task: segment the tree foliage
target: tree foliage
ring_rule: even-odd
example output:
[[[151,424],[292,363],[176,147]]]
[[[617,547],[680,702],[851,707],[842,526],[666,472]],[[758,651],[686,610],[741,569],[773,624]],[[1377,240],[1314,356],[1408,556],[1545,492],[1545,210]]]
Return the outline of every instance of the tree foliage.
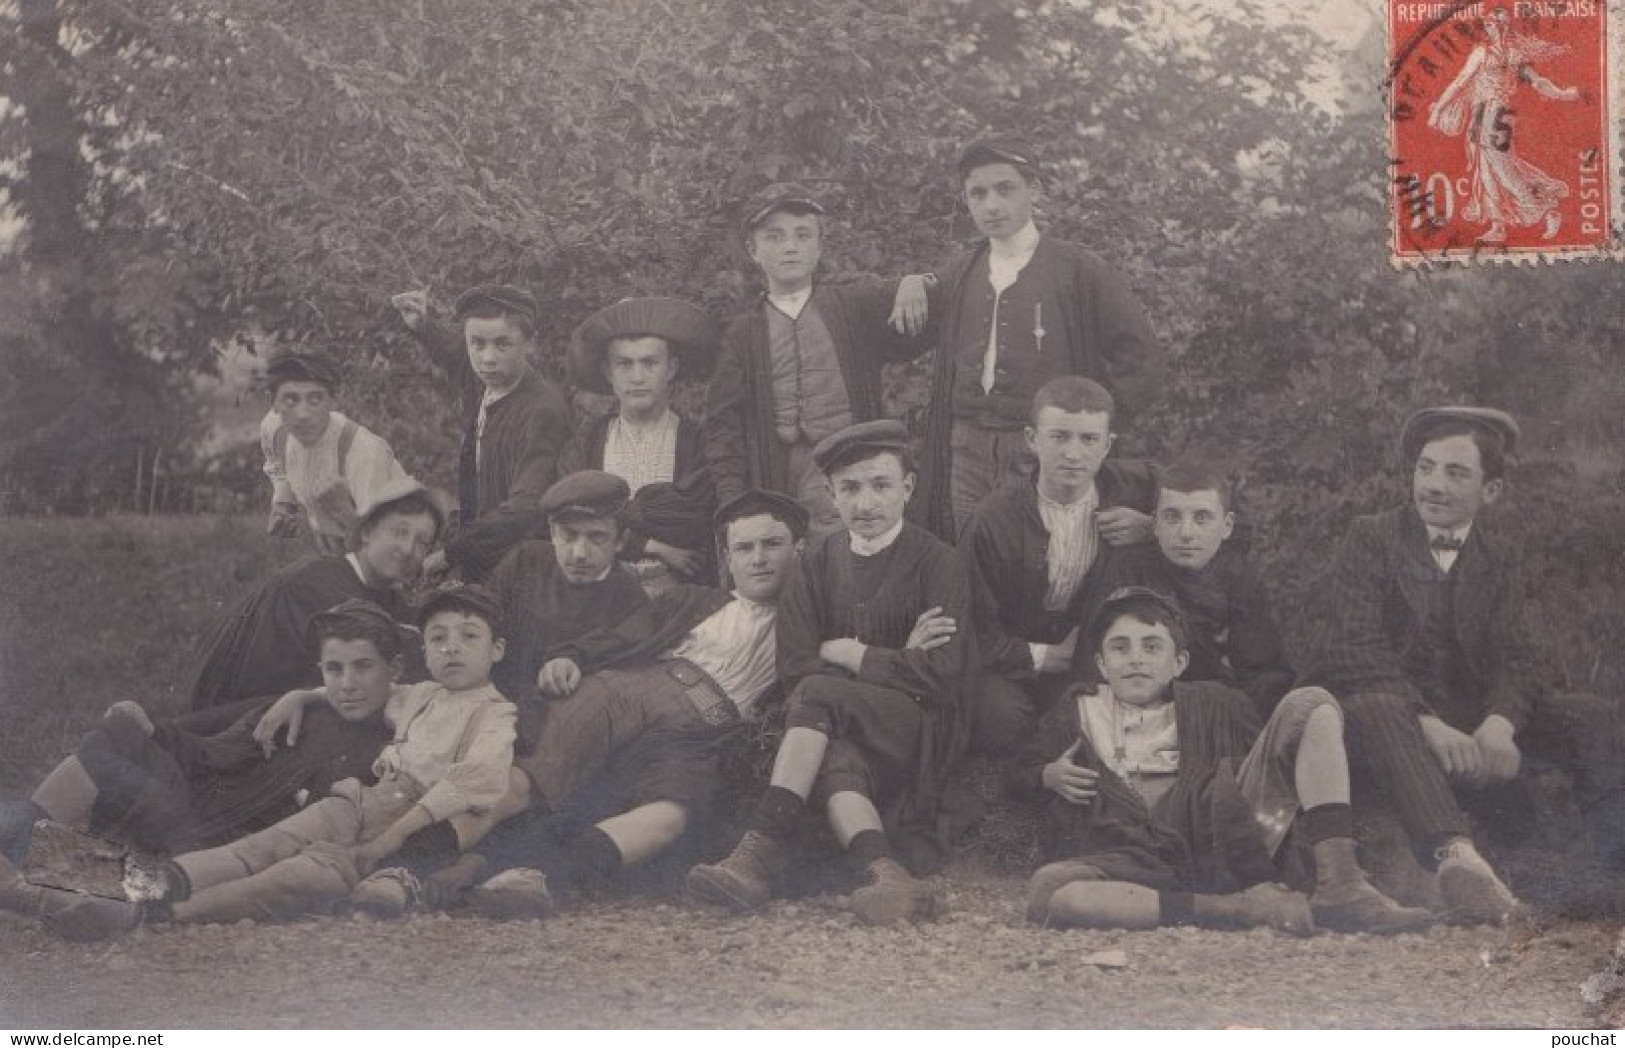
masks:
[[[187,448],[186,376],[210,368],[229,339],[326,347],[346,363],[349,410],[385,435],[415,472],[448,483],[455,437],[448,396],[393,321],[389,293],[427,287],[442,309],[462,286],[494,278],[533,286],[543,303],[542,343],[554,366],[573,324],[625,293],[683,294],[726,316],[753,288],[734,228],[737,205],[764,182],[792,177],[819,186],[837,217],[826,244],[829,267],[891,273],[933,266],[970,233],[950,171],[965,140],[997,128],[1039,141],[1049,169],[1041,223],[1113,260],[1136,287],[1178,366],[1168,398],[1126,445],[1160,455],[1195,445],[1223,452],[1238,470],[1290,607],[1301,602],[1346,516],[1394,497],[1393,438],[1400,420],[1421,402],[1455,399],[1502,402],[1528,419],[1537,455],[1564,461],[1565,498],[1618,501],[1618,470],[1604,451],[1620,438],[1619,311],[1597,308],[1618,290],[1614,270],[1575,268],[1397,274],[1386,267],[1383,130],[1376,104],[1329,108],[1314,96],[1321,41],[1242,2],[1001,0],[289,0],[19,0],[2,89],[27,108],[0,118],[0,172],[29,225],[5,268],[0,350],[17,363],[0,422],[0,458],[12,485],[47,486],[144,440]],[[919,405],[918,367],[893,376],[898,410]],[[51,350],[81,317],[96,321],[71,354]],[[1374,91],[1382,71],[1363,54],[1352,79]]]

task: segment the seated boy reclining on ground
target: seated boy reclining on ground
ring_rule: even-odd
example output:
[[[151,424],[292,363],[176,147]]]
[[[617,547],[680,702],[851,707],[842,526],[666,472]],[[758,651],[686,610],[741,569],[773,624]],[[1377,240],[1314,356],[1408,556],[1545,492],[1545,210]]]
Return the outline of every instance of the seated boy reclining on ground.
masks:
[[[0,908],[37,916],[69,901],[24,881],[15,867],[23,864],[36,822],[43,819],[107,837],[147,853],[166,855],[214,845],[266,828],[299,811],[307,799],[318,799],[345,778],[367,776],[378,753],[392,737],[380,714],[400,670],[403,644],[418,641],[376,604],[354,598],[313,617],[310,630],[324,676],[328,705],[308,710],[299,746],[264,751],[253,731],[276,697],[257,698],[154,723],[138,703],[118,702],[72,755],[60,762],[27,800],[0,802]]]
[[[504,653],[496,600],[483,587],[454,584],[435,590],[423,608],[422,621],[430,683],[392,686],[382,712],[394,735],[372,766],[378,781],[367,786],[355,778],[340,782],[329,796],[269,828],[221,847],[183,855],[158,867],[148,899],[123,902],[82,895],[78,905],[47,916],[47,924],[68,937],[93,938],[123,932],[150,918],[203,923],[297,915],[345,899],[380,860],[394,853],[412,835],[432,825],[490,809],[506,791],[514,744],[514,708],[490,683],[490,668]],[[278,708],[328,700],[326,688],[285,695]]]
[[[1049,864],[1037,871],[1029,885],[1028,916],[1040,924],[1142,928],[1185,922],[1210,927],[1268,926],[1306,935],[1315,927],[1389,934],[1424,927],[1432,920],[1429,911],[1400,907],[1371,886],[1354,858],[1341,711],[1328,692],[1303,688],[1286,696],[1261,732],[1248,696],[1218,683],[1174,681],[1189,661],[1187,635],[1181,612],[1169,598],[1145,587],[1126,587],[1108,596],[1089,627],[1105,686],[1065,697],[1042,722],[1020,761],[1024,784],[1032,794],[1050,791],[1039,831]],[[1288,838],[1311,853],[1314,881],[1309,898],[1277,885],[1286,867]]]

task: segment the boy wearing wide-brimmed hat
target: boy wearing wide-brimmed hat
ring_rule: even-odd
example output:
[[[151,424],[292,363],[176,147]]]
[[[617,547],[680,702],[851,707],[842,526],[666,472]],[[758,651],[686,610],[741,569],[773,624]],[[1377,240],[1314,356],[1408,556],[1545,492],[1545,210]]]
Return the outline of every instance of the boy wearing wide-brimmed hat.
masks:
[[[678,378],[705,379],[715,359],[717,330],[704,310],[687,302],[667,297],[626,298],[597,311],[576,327],[569,349],[571,380],[582,390],[617,399],[615,413],[587,417],[561,457],[561,472],[598,468],[626,479],[633,497],[628,513],[629,535],[621,556],[637,567],[645,586],[655,590],[673,581],[709,581],[712,567],[710,520],[715,504],[714,487],[706,467],[702,427],[672,410],[673,382]]]

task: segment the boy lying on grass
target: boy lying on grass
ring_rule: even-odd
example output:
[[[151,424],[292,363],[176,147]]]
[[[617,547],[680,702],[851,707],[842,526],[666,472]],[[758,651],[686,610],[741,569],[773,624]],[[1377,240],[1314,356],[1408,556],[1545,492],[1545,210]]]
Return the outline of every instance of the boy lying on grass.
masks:
[[[353,778],[337,784],[331,795],[269,828],[221,847],[184,855],[164,863],[131,902],[82,895],[75,905],[45,915],[47,925],[67,938],[96,939],[127,931],[146,920],[225,922],[246,918],[286,917],[317,910],[348,897],[372,869],[420,830],[463,814],[484,811],[501,798],[507,787],[514,742],[514,707],[490,684],[490,670],[505,650],[495,599],[482,587],[451,583],[434,591],[421,611],[430,683],[391,686],[382,714],[395,735],[372,765],[377,782],[368,786]],[[327,687],[285,695],[255,734],[268,742],[289,709],[329,699]]]
[[[1040,830],[1046,855],[1053,861],[1036,872],[1029,885],[1028,918],[1059,926],[1145,928],[1184,923],[1217,928],[1265,926],[1304,936],[1321,927],[1386,934],[1420,929],[1432,921],[1429,911],[1398,906],[1372,886],[1357,863],[1350,823],[1348,772],[1338,703],[1323,689],[1301,689],[1286,696],[1261,730],[1249,696],[1219,683],[1175,681],[1189,662],[1188,636],[1181,612],[1171,599],[1146,587],[1123,587],[1104,601],[1090,626],[1105,687],[1065,697],[1042,721],[1020,763],[1023,783],[1031,792],[1050,791]],[[1311,859],[1314,886],[1308,897],[1277,884],[1291,867],[1289,836]]]
[[[302,745],[265,752],[253,734],[275,697],[260,697],[155,723],[135,701],[117,702],[70,756],[59,763],[27,800],[0,801],[0,907],[34,917],[67,904],[74,897],[26,882],[20,873],[38,820],[45,820],[110,839],[146,853],[169,854],[219,844],[265,828],[298,812],[307,798],[325,796],[337,781],[365,775],[392,734],[380,715],[400,670],[403,644],[416,642],[381,606],[353,598],[312,617],[310,631],[325,681],[327,705],[307,710]]]

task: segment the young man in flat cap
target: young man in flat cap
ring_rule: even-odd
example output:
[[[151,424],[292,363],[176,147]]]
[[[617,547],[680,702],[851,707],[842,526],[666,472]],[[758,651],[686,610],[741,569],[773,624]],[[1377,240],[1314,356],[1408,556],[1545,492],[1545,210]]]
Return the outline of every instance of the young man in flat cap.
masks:
[[[507,654],[493,672],[493,683],[520,708],[520,750],[532,745],[543,704],[537,677],[543,669],[547,651],[590,630],[612,626],[648,601],[636,578],[616,561],[625,539],[624,515],[630,496],[625,479],[602,471],[587,470],[569,474],[545,490],[536,510],[548,529],[548,539],[527,539],[513,548],[491,574],[489,584],[499,600],[507,626]]]
[[[356,505],[374,505],[380,490],[410,479],[384,440],[332,408],[341,379],[336,364],[318,353],[291,350],[272,357],[266,367],[266,382],[273,404],[260,425],[264,470],[274,486],[267,533],[287,538],[297,532],[300,516],[305,517],[318,552],[331,555],[344,554],[349,533],[357,521]]]
[[[722,336],[718,366],[707,392],[705,432],[708,463],[720,500],[727,501],[750,487],[787,493],[801,501],[811,515],[811,535],[815,540],[842,529],[822,477],[812,460],[812,450],[821,440],[851,424],[880,418],[883,413],[881,371],[884,362],[913,359],[928,347],[910,337],[922,331],[926,316],[926,278],[912,275],[894,283],[872,278],[835,281],[816,278],[822,247],[824,207],[805,187],[783,182],[766,187],[747,202],[741,226],[746,250],[766,281],[765,295],[729,325]]]
[[[458,297],[453,315],[462,337],[452,338],[427,323],[425,296],[415,291],[396,296],[393,301],[407,326],[417,334],[433,361],[459,384],[466,418],[458,465],[459,521],[443,552],[426,566],[432,574],[455,567],[469,580],[483,579],[510,548],[534,530],[536,503],[558,476],[558,456],[571,437],[572,421],[568,404],[560,390],[532,367],[538,307],[530,293],[509,285],[481,285]]]
[[[1088,656],[1074,666],[1079,630],[1101,598],[1128,576],[1127,567],[1140,562],[1128,552],[1149,539],[1157,479],[1150,463],[1107,459],[1113,440],[1113,398],[1100,384],[1081,376],[1065,375],[1046,382],[1034,395],[1024,440],[1038,462],[1037,477],[1011,476],[977,507],[958,545],[972,583],[981,665],[972,708],[973,746],[990,756],[1006,757],[1026,740],[1038,718],[1079,672],[1094,675]]]
[[[401,591],[417,580],[426,558],[444,533],[445,519],[439,503],[418,483],[407,476],[377,492],[378,503],[358,506],[359,517],[350,539],[353,551],[344,555],[311,555],[290,563],[240,599],[217,623],[203,640],[187,692],[193,711],[222,706],[252,696],[282,693],[292,688],[314,686],[321,676],[310,656],[306,627],[314,614],[351,598],[367,599],[400,618],[406,609]]]
[[[1436,862],[1438,889],[1453,919],[1473,923],[1500,923],[1519,908],[1518,900],[1477,851],[1461,802],[1485,799],[1480,789],[1518,777],[1529,757],[1555,762],[1570,771],[1598,860],[1616,872],[1625,861],[1625,806],[1620,778],[1625,760],[1610,706],[1595,696],[1556,693],[1520,619],[1519,551],[1498,535],[1487,511],[1503,495],[1520,431],[1511,415],[1489,408],[1450,406],[1421,410],[1406,422],[1400,444],[1411,475],[1411,501],[1384,513],[1355,518],[1335,555],[1329,579],[1326,633],[1306,678],[1335,692],[1349,715],[1351,755],[1396,812],[1417,851]]]
[[[969,593],[962,563],[951,548],[902,518],[916,481],[906,431],[900,422],[879,420],[846,427],[821,441],[813,452],[846,530],[813,545],[781,599],[777,630],[779,677],[789,692],[785,734],[776,754],[769,787],[755,806],[750,829],[726,859],[690,870],[686,884],[692,896],[739,911],[760,907],[771,898],[773,878],[786,864],[785,846],[810,800],[826,811],[836,838],[869,881],[852,895],[852,909],[865,924],[888,924],[930,916],[935,903],[927,887],[915,878],[940,864],[944,845],[937,818],[943,781],[961,740],[960,692],[967,663]],[[930,650],[908,647],[917,619],[933,609],[959,626],[954,635]]]
[[[1178,680],[1189,663],[1188,631],[1178,605],[1158,591],[1131,585],[1108,594],[1085,629],[1103,685],[1079,688],[1048,713],[1018,762],[1024,791],[1047,798],[1039,832],[1048,864],[1036,872],[1029,886],[1028,915],[1035,922],[1065,926],[1146,928],[1183,922],[1216,928],[1266,926],[1305,936],[1316,927],[1387,934],[1418,930],[1433,921],[1428,910],[1401,907],[1372,887],[1356,860],[1341,710],[1330,694],[1320,688],[1302,688],[1285,698],[1266,722],[1256,718],[1250,698],[1218,682]],[[1280,886],[1290,867],[1288,842],[1295,843],[1313,868],[1309,897]]]
[[[530,800],[528,811],[503,823],[470,855],[428,881],[429,901],[444,904],[483,874],[488,880],[467,899],[476,910],[498,917],[544,917],[570,888],[602,882],[661,853],[708,813],[717,788],[719,747],[726,737],[758,714],[760,699],[776,684],[775,627],[780,594],[801,553],[807,520],[805,510],[788,496],[751,490],[723,505],[715,521],[735,587],[731,593],[704,586],[675,585],[611,628],[593,630],[548,651],[541,686],[551,702],[536,750],[515,760],[522,788],[510,801]],[[614,813],[573,833],[572,808]],[[579,794],[590,783],[590,798]]]
[[[1122,278],[1098,257],[1080,247],[1039,233],[1032,216],[1040,188],[1038,164],[1031,146],[1013,138],[997,138],[973,143],[960,157],[956,173],[976,228],[987,240],[948,263],[931,292],[931,321],[939,336],[932,371],[919,518],[940,536],[955,538],[981,500],[1009,475],[1031,473],[1031,453],[1022,437],[1034,393],[1049,379],[1068,373],[1094,378],[1113,394],[1122,413],[1138,413],[1157,397],[1167,365],[1142,309]]]
[[[587,417],[561,457],[561,472],[598,468],[626,479],[633,497],[628,513],[628,538],[621,556],[634,565],[645,587],[654,592],[673,581],[708,582],[714,570],[711,521],[716,492],[706,465],[702,427],[671,409],[673,382],[680,376],[698,380],[709,374],[716,350],[717,330],[706,313],[695,305],[669,297],[626,298],[594,313],[575,329],[568,354],[572,380],[581,389],[617,399],[616,413]]]

